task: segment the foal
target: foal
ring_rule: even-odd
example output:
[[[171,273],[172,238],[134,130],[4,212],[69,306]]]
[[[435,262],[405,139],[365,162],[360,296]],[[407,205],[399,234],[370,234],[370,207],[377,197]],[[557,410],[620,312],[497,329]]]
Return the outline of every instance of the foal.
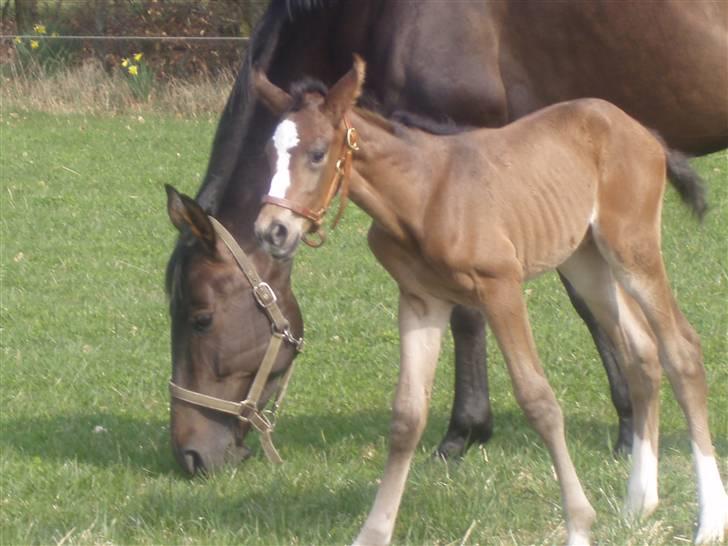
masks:
[[[557,104],[500,129],[483,129],[444,137],[402,127],[354,106],[364,79],[364,63],[356,57],[354,66],[328,93],[313,86],[291,96],[257,73],[256,91],[274,113],[285,114],[269,146],[273,175],[270,193],[256,223],[256,234],[270,253],[279,258],[292,257],[300,240],[318,228],[329,203],[341,183],[342,202],[347,197],[349,177],[351,198],[374,219],[368,238],[372,251],[399,285],[400,375],[393,406],[389,456],[374,505],[355,543],[360,544],[389,544],[413,453],[423,430],[442,333],[455,303],[482,309],[504,355],[517,401],[551,453],[561,490],[570,544],[587,544],[595,513],[584,493],[565,443],[563,416],[538,359],[521,290],[524,281],[556,268],[572,283],[621,352],[634,407],[633,461],[626,502],[627,513],[638,517],[651,513],[657,504],[658,405],[662,364],[686,417],[692,442],[700,509],[697,543],[722,540],[728,520],[728,497],[721,482],[708,429],[705,380],[699,337],[679,310],[670,290],[660,250],[660,219],[666,169],[665,150],[650,133],[614,105],[594,99]]]

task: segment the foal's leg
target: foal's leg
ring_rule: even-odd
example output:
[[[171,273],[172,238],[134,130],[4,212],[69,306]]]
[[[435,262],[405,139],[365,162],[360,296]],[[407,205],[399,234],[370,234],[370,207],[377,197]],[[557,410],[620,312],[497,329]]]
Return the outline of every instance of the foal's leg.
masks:
[[[618,434],[613,450],[615,455],[627,454],[631,451],[633,438],[633,416],[629,390],[627,385],[627,381],[619,367],[617,354],[618,350],[614,345],[610,338],[599,325],[598,321],[590,310],[589,307],[567,279],[560,272],[560,278],[575,309],[588,328],[594,342],[607,376],[610,388],[611,399],[618,416]]]
[[[678,401],[686,417],[692,442],[700,510],[699,525],[695,540],[699,544],[723,540],[728,523],[728,499],[719,474],[709,430],[707,407],[707,388],[700,344],[698,336],[679,310],[670,289],[663,261],[660,253],[659,222],[654,223],[655,229],[630,229],[623,219],[605,213],[600,216],[595,238],[600,250],[612,267],[615,275],[623,286],[640,305],[657,339],[661,363],[666,372]],[[612,234],[621,234],[617,239]]]
[[[462,456],[473,442],[485,443],[492,435],[492,416],[489,398],[484,317],[480,311],[456,305],[453,310],[450,322],[455,348],[455,390],[452,411],[448,429],[435,454],[445,459]]]
[[[521,292],[521,283],[510,279],[487,278],[481,281],[483,304],[488,322],[504,355],[514,388],[515,396],[530,423],[543,439],[551,455],[560,485],[568,532],[568,545],[588,544],[591,526],[596,515],[584,493],[566,446],[562,412],[544,373],[536,351],[524,301]]]
[[[637,303],[620,288],[607,263],[601,255],[593,242],[587,242],[560,267],[559,271],[568,281],[587,307],[600,328],[609,338],[629,385],[634,416],[634,438],[632,444],[632,469],[629,481],[625,510],[631,517],[646,517],[656,508],[658,501],[657,479],[658,475],[657,459],[659,428],[659,402],[661,371],[654,337]]]
[[[400,341],[400,374],[393,404],[389,452],[383,476],[371,511],[355,542],[361,545],[382,545],[390,542],[411,460],[425,426],[433,379],[439,353],[442,333],[447,324],[452,305],[430,297],[420,297],[402,292],[400,296],[399,317]]]

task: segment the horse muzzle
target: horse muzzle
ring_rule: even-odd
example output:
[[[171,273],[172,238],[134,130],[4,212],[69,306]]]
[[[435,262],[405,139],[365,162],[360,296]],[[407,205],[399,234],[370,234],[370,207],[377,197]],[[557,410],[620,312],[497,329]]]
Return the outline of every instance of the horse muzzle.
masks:
[[[273,257],[280,260],[290,259],[295,255],[303,233],[300,219],[294,217],[285,211],[280,211],[284,214],[264,214],[266,208],[265,206],[255,223],[255,232],[257,240],[263,249]],[[279,207],[270,206],[271,210]]]

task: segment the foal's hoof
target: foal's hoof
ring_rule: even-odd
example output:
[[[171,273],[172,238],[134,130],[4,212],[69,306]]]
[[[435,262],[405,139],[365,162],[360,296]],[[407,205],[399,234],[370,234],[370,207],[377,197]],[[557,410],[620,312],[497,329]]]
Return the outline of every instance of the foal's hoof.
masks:
[[[700,518],[700,524],[695,539],[695,544],[719,544],[723,542],[728,532],[728,495],[723,495],[722,501],[716,501],[707,506],[701,511]]]

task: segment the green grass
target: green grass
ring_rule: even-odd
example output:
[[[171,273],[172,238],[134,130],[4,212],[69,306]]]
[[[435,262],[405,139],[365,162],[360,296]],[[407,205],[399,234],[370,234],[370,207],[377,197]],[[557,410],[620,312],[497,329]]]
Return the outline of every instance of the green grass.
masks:
[[[366,217],[352,206],[323,249],[301,251],[293,279],[306,319],[307,351],[300,357],[275,439],[287,464],[277,468],[270,465],[256,446],[256,458],[204,480],[187,480],[177,471],[169,446],[168,413],[169,339],[162,273],[176,234],[166,218],[163,182],[194,194],[206,166],[215,121],[166,118],[55,116],[3,111],[0,117],[0,283],[0,409],[0,544],[342,544],[352,540],[371,506],[386,453],[390,402],[397,373],[396,288],[365,248]],[[467,534],[467,544],[554,544],[564,540],[562,516],[548,454],[517,408],[498,350],[489,338],[496,435],[484,448],[471,450],[460,464],[446,465],[428,458],[447,424],[452,390],[452,348],[449,340],[440,360],[429,423],[410,475],[395,533],[396,544],[459,544]],[[627,523],[619,516],[629,466],[609,456],[616,426],[604,375],[588,336],[552,274],[526,287],[538,348],[566,417],[569,446],[585,489],[599,515],[593,534],[597,544],[679,544],[691,538],[697,508],[688,440],[682,417],[667,387],[663,391],[660,479],[661,505],[652,517],[641,523]],[[698,227],[670,190],[665,211],[664,253],[682,309],[702,335],[711,394],[708,404],[723,477],[728,479],[728,154],[722,153],[694,162],[710,183],[712,209],[704,225]]]

